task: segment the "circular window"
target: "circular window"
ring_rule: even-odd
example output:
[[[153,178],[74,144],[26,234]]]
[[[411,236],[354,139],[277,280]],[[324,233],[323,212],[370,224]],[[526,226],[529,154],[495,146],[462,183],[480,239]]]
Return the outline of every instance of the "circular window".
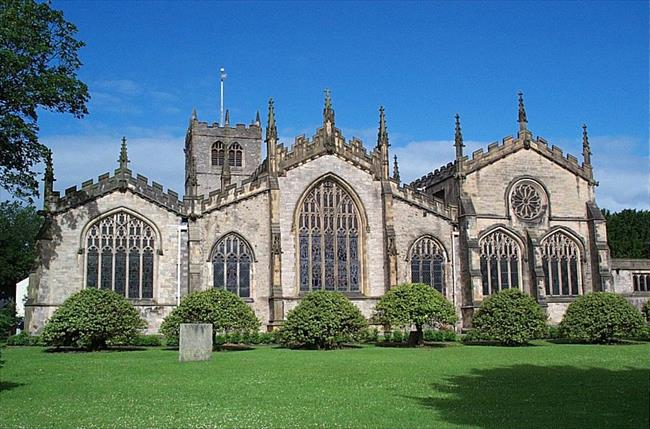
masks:
[[[522,182],[515,185],[511,194],[510,202],[515,215],[524,220],[532,220],[539,216],[543,210],[543,200],[539,191],[535,185],[529,182]]]

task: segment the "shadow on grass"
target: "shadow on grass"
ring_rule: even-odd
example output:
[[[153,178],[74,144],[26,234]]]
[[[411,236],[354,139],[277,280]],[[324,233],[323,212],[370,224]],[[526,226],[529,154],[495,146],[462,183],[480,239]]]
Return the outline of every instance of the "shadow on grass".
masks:
[[[451,377],[440,383],[432,385],[432,397],[407,397],[436,411],[441,419],[454,424],[488,429],[553,428],[582,428],[649,427],[650,370],[633,368],[614,370],[599,368],[581,368],[566,366],[554,366],[516,365],[511,367],[487,369],[474,369],[470,374]]]
[[[0,381],[0,392],[5,391],[11,390],[13,389],[24,385],[24,383],[19,383],[8,381]]]
[[[82,348],[68,347],[55,347],[45,348],[43,352],[50,353],[78,353],[109,352],[119,352],[140,351],[144,351],[148,349],[144,347],[128,346],[113,346],[106,349],[96,350],[90,350]]]

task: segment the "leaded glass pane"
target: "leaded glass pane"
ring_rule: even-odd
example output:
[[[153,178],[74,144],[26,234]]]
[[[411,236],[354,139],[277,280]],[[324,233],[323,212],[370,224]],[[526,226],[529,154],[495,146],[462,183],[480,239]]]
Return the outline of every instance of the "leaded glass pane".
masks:
[[[236,234],[229,234],[219,240],[216,245],[212,259],[213,269],[213,286],[216,288],[223,288],[236,294],[241,297],[249,298],[250,296],[252,251],[247,243]]]
[[[557,231],[544,239],[541,244],[542,255],[545,277],[545,287],[547,295],[554,296],[559,296],[578,295],[580,287],[581,279],[580,251],[576,242],[562,231]]]
[[[411,259],[411,281],[414,283],[421,283],[421,279],[420,275],[421,271],[420,263],[420,259],[418,255],[413,255]]]
[[[128,261],[129,265],[128,298],[140,298],[140,263],[141,261],[140,256],[140,252],[136,249],[131,249],[129,253],[129,259]]]
[[[113,278],[113,254],[110,248],[103,248],[101,255],[101,288],[111,290],[113,286],[112,282]]]
[[[125,297],[126,287],[126,252],[124,248],[117,249],[115,256],[115,286],[114,288],[115,292]]]
[[[519,273],[521,248],[515,240],[503,231],[498,230],[482,238],[479,243],[481,258],[481,272],[483,287],[483,294],[487,296],[502,289],[513,288],[519,288],[520,284]]]
[[[435,255],[433,261],[433,287],[440,292],[444,294],[445,293],[444,286],[444,261],[442,255]]]
[[[97,249],[89,249],[87,255],[87,281],[86,286],[89,288],[98,288],[98,265],[99,255]]]
[[[349,195],[332,180],[327,179],[321,182],[308,193],[303,201],[297,222],[300,228],[298,237],[300,273],[299,283],[301,291],[324,289],[344,291],[360,291],[360,271],[359,242],[357,230],[359,224],[357,209]]]
[[[141,298],[153,298],[153,260],[154,258],[152,250],[146,250],[143,254],[142,267],[143,265],[142,290],[142,294]]]

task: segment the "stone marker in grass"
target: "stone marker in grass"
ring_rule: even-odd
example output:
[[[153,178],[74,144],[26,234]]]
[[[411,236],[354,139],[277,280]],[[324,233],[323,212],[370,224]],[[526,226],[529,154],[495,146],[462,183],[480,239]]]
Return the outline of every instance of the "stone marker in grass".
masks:
[[[180,324],[179,357],[179,362],[209,360],[212,354],[213,344],[212,324]]]

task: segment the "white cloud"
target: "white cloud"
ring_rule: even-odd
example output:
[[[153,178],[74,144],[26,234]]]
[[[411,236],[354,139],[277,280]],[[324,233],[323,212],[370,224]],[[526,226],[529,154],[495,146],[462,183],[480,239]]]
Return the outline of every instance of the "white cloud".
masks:
[[[91,84],[94,87],[107,91],[129,96],[134,96],[142,94],[143,88],[137,83],[135,81],[123,79],[124,80],[102,80],[96,81]]]

